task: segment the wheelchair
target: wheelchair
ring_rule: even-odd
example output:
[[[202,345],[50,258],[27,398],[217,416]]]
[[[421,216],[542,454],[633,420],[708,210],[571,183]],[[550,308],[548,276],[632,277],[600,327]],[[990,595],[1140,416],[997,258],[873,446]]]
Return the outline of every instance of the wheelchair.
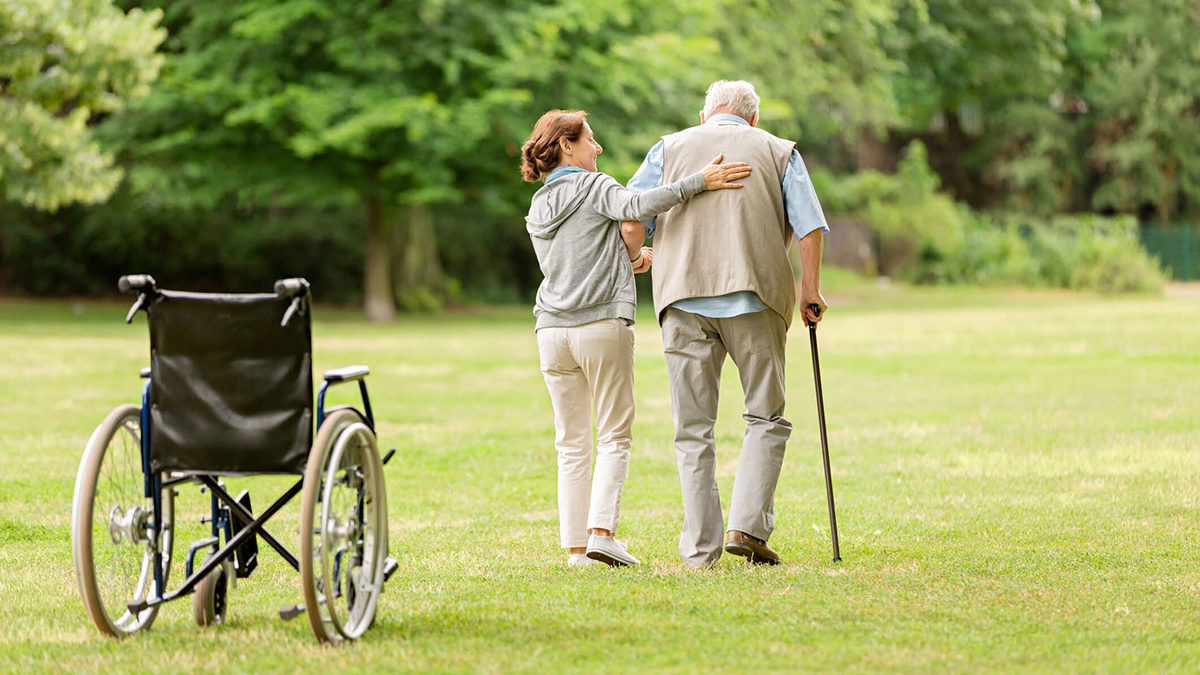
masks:
[[[256,566],[259,538],[300,573],[304,601],[279,610],[285,620],[305,614],[318,642],[337,643],[356,639],[373,625],[379,598],[397,562],[388,557],[387,503],[383,467],[394,451],[380,458],[366,382],[367,366],[352,366],[326,371],[313,411],[310,286],[303,278],[279,280],[273,294],[213,294],[160,290],[150,275],[127,275],[119,280],[120,291],[139,293],[125,321],[146,310],[150,334],[151,366],[144,369],[141,405],[124,404],[113,410],[92,434],[85,447],[75,483],[72,519],[72,546],[78,588],[88,615],[101,633],[120,638],[151,627],[162,604],[191,595],[194,621],[203,626],[225,622],[230,585],[250,576]],[[208,493],[210,535],[190,544],[183,559],[184,581],[174,590],[167,590],[176,546],[175,500],[186,483]],[[221,477],[291,474],[300,478],[261,514],[253,514],[248,492],[231,497]],[[266,530],[265,523],[301,493],[300,550],[298,558]],[[329,387],[357,382],[362,407],[323,405]]]

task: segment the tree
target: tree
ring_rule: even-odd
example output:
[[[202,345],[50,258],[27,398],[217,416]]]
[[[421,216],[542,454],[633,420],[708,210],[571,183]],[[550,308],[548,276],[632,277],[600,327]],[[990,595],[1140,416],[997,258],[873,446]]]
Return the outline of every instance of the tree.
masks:
[[[891,78],[902,66],[887,49],[900,7],[909,4],[909,0],[729,0],[723,3],[718,30],[724,53],[732,56],[727,72],[730,78],[753,80],[763,99],[761,117],[764,124],[777,133],[818,149],[832,139],[852,141],[861,133],[873,135],[899,120]]]
[[[125,13],[113,6],[110,0],[8,0],[0,5],[0,114],[0,188],[5,199],[51,212],[70,203],[93,203],[105,200],[115,189],[123,174],[113,163],[113,156],[99,147],[88,126],[94,119],[121,109],[130,98],[145,94],[158,73],[162,58],[154,53],[166,34],[157,27],[161,12],[135,10]]]
[[[973,144],[970,136],[1005,132],[1005,125],[996,123],[1010,106],[1032,104],[1048,110],[1050,97],[1061,83],[1070,26],[1096,9],[1092,0],[923,0],[902,10],[891,49],[906,66],[895,78],[895,91],[902,115],[911,130],[924,130],[940,124],[947,165],[944,170],[950,188],[959,198],[976,197],[970,186],[980,183],[968,174],[969,162],[965,155]],[[1035,128],[1040,118],[1026,110],[1018,113],[1020,129]]]
[[[1148,206],[1164,225],[1183,212],[1200,212],[1200,50],[1196,47],[1200,28],[1200,5],[1191,0],[1161,0],[1150,3],[1114,0],[1101,3],[1105,19],[1079,38],[1088,66],[1085,96],[1093,110],[1088,121],[1088,158],[1100,181],[1092,197],[1091,207],[1135,214]]]
[[[1042,213],[1094,209],[1146,216],[1153,212],[1162,223],[1200,208],[1200,94],[1200,54],[1194,49],[1200,29],[1200,6],[1187,0],[1168,0],[1150,3],[1121,0],[1103,0],[1067,23],[1067,47],[1060,76],[1051,81],[1051,93],[1041,100],[1029,97],[1002,106],[992,118],[983,150],[991,170],[985,172],[1009,192],[1020,210]]]
[[[440,274],[433,206],[475,199],[496,179],[517,187],[517,148],[538,114],[551,107],[583,107],[592,103],[614,113],[614,131],[640,120],[644,135],[655,110],[676,108],[655,85],[675,79],[694,62],[678,38],[671,40],[643,26],[673,25],[672,21],[642,22],[646,14],[675,15],[677,8],[648,0],[628,0],[598,4],[572,0],[549,3],[526,0],[487,3],[459,0],[340,3],[324,0],[180,0],[164,7],[171,32],[162,82],[152,95],[112,122],[112,133],[136,165],[132,173],[136,188],[176,202],[204,206],[232,193],[245,205],[359,206],[367,213],[364,271],[366,310],[370,319],[387,319],[393,314],[392,279],[398,279],[403,303],[420,305],[423,297],[439,293]],[[647,69],[641,59],[654,59],[662,69]]]

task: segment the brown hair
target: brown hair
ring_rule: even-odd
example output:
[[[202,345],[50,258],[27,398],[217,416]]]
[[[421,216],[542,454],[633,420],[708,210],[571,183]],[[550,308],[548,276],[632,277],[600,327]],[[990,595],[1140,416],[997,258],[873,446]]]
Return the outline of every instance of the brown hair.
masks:
[[[522,156],[521,169],[525,182],[537,182],[561,163],[561,147],[559,142],[562,137],[574,142],[581,137],[586,119],[587,113],[581,110],[569,111],[555,109],[544,114],[535,125],[532,133],[522,146]]]

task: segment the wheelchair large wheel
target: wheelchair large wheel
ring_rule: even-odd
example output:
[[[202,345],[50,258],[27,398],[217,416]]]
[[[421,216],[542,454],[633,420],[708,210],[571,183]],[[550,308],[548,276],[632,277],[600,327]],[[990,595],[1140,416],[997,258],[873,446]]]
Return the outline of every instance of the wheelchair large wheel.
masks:
[[[148,608],[134,614],[128,610],[127,604],[160,595],[153,574],[155,544],[150,536],[154,516],[152,500],[146,498],[141,451],[141,412],[138,406],[124,405],[113,410],[91,436],[83,454],[75,485],[72,520],[72,541],[77,583],[86,610],[99,631],[115,637],[123,637],[151,625],[157,615],[158,607]],[[173,491],[166,487],[161,494],[162,522],[158,524],[163,584],[167,580],[173,548]]]
[[[321,425],[309,457],[304,480],[301,519],[301,574],[307,615],[314,634],[321,642],[337,642],[361,636],[373,623],[379,596],[383,588],[385,559],[387,554],[386,489],[374,434],[355,410],[343,409],[331,413]]]

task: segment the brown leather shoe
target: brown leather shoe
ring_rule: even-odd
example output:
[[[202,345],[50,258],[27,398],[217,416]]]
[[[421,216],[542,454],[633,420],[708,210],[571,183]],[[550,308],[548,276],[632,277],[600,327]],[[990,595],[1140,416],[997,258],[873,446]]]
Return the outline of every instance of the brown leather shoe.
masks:
[[[781,561],[779,555],[767,545],[765,541],[739,531],[730,530],[726,534],[726,542],[724,548],[726,552],[747,558],[751,563],[756,564],[778,565]]]

